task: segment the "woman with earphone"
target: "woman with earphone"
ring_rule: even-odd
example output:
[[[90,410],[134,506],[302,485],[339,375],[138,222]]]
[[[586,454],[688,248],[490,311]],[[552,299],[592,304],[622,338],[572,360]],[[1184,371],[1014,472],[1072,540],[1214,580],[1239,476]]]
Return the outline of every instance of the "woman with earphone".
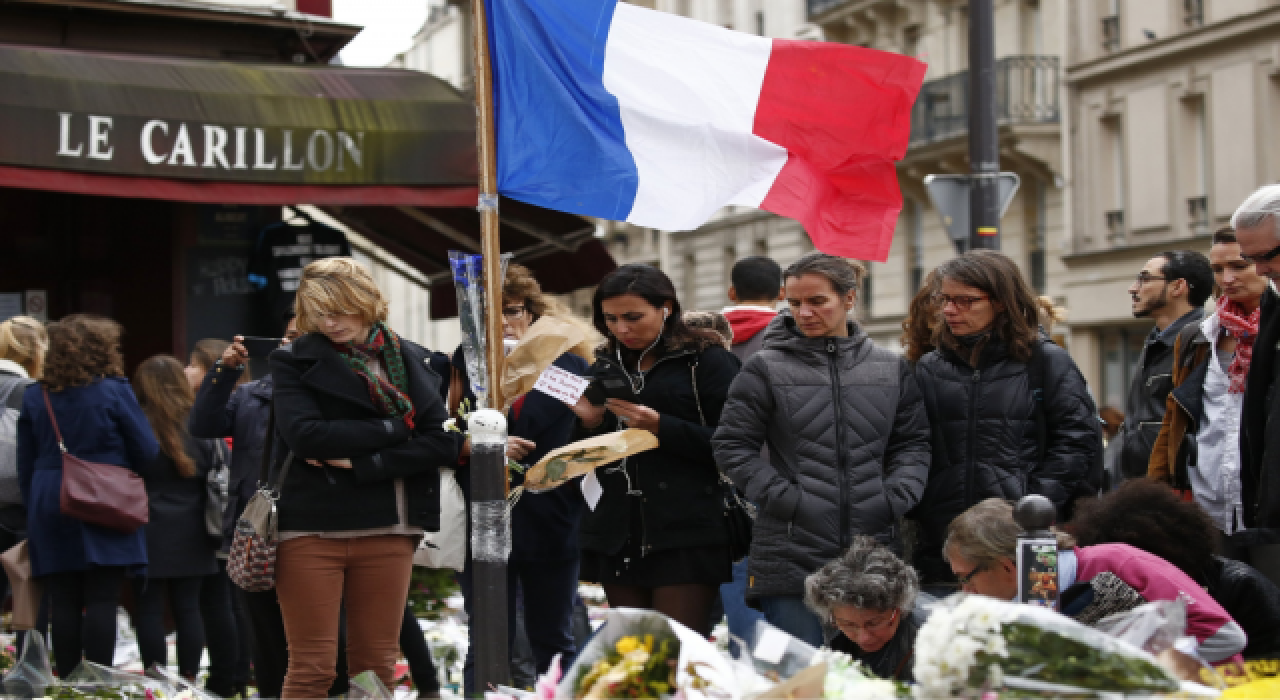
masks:
[[[594,470],[602,492],[598,502],[584,514],[580,532],[581,579],[602,584],[611,606],[654,609],[705,635],[709,634],[710,611],[720,584],[731,580],[731,563],[719,479],[711,443],[730,386],[741,365],[712,330],[690,328],[683,322],[681,307],[670,279],[654,266],[632,264],[619,268],[599,283],[593,301],[593,322],[606,339],[590,372],[600,386],[626,386],[633,400],[608,398],[599,406],[585,395],[573,408],[585,433],[594,435],[629,427],[647,430],[658,436],[659,447]]]

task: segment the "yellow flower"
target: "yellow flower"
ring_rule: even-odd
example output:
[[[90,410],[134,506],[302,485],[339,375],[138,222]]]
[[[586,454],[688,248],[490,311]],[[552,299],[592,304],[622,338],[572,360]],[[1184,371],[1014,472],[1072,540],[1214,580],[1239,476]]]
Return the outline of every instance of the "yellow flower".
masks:
[[[625,636],[618,640],[616,644],[616,649],[617,653],[624,656],[633,651],[641,645],[637,637],[633,636]]]
[[[644,646],[647,652],[652,654],[654,645],[654,638],[652,634],[648,634],[644,636]]]
[[[1231,699],[1274,698],[1280,695],[1280,679],[1267,679],[1253,682],[1227,689],[1221,697],[1225,699]]]

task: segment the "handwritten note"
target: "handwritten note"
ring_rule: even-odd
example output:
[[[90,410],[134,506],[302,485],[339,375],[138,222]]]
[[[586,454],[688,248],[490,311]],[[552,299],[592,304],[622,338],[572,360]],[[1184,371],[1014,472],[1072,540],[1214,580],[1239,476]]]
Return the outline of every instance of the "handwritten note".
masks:
[[[576,404],[589,385],[591,380],[587,378],[581,377],[552,365],[547,368],[539,377],[533,388],[551,396],[571,406]]]

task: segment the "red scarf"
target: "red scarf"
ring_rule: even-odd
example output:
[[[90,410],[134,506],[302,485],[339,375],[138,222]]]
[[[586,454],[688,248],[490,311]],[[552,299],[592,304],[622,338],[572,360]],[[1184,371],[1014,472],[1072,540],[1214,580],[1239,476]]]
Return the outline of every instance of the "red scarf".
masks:
[[[1245,393],[1246,379],[1252,358],[1253,348],[1258,332],[1260,317],[1260,305],[1249,314],[1244,314],[1242,307],[1236,302],[1229,300],[1225,295],[1219,298],[1217,312],[1222,329],[1230,336],[1238,340],[1234,358],[1228,368],[1227,373],[1230,379],[1229,393],[1236,394]]]

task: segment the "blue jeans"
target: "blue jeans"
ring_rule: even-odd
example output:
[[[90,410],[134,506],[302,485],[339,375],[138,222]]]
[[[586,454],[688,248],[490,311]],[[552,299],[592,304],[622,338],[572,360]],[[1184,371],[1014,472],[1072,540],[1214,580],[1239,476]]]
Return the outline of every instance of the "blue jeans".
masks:
[[[730,634],[741,639],[749,646],[754,646],[754,638],[756,622],[765,618],[762,613],[748,606],[745,601],[745,595],[747,579],[748,559],[744,557],[741,561],[734,564],[732,569],[733,581],[721,585],[720,594]],[[731,647],[736,648],[737,644],[731,640]]]
[[[761,597],[760,604],[766,621],[772,625],[798,639],[816,648],[823,646],[824,636],[820,618],[805,606],[802,596],[796,595]]]

